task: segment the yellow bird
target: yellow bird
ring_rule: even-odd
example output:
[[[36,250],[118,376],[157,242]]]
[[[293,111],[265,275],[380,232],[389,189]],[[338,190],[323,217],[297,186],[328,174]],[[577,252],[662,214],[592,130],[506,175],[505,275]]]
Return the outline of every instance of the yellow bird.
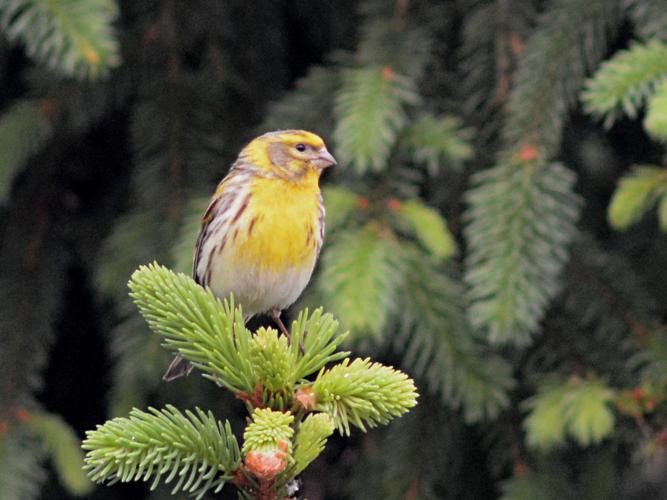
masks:
[[[278,325],[283,334],[289,335],[280,318],[281,311],[294,303],[310,280],[324,237],[324,207],[319,187],[319,180],[322,170],[337,163],[318,135],[302,130],[281,130],[267,133],[254,139],[244,147],[225,178],[220,182],[204,215],[195,250],[193,277],[196,282],[211,289],[216,296],[223,298],[232,293],[243,308],[247,319],[256,314],[267,312]],[[177,355],[162,378],[170,380],[189,373],[193,366]]]

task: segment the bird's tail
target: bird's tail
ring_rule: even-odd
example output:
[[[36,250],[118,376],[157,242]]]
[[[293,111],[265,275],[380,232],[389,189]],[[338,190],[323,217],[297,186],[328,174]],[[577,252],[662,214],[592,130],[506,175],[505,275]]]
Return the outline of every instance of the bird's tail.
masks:
[[[167,369],[162,378],[162,379],[166,381],[170,381],[183,376],[189,375],[193,368],[192,364],[181,356],[177,354]]]

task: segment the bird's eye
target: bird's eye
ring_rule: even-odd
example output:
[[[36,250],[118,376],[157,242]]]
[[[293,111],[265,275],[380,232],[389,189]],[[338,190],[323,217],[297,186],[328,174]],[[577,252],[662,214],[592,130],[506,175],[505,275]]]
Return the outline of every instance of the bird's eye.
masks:
[[[296,144],[295,149],[300,152],[304,152],[306,150],[306,146],[304,144],[300,143],[298,144]]]

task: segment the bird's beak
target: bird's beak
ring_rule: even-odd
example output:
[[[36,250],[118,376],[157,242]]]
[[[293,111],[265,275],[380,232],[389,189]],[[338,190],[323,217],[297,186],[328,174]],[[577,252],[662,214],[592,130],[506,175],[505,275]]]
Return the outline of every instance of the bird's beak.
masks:
[[[328,151],[324,146],[318,150],[317,156],[310,162],[317,167],[323,169],[337,164],[337,162],[333,156]]]

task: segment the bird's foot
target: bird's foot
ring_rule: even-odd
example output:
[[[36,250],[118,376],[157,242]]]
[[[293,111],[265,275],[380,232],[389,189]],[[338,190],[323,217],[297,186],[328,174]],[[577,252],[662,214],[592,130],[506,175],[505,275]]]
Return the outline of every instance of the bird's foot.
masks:
[[[290,334],[283,323],[280,317],[281,312],[276,310],[271,310],[270,315],[273,320],[278,326],[281,333],[287,338],[288,344],[291,342],[291,338]]]

